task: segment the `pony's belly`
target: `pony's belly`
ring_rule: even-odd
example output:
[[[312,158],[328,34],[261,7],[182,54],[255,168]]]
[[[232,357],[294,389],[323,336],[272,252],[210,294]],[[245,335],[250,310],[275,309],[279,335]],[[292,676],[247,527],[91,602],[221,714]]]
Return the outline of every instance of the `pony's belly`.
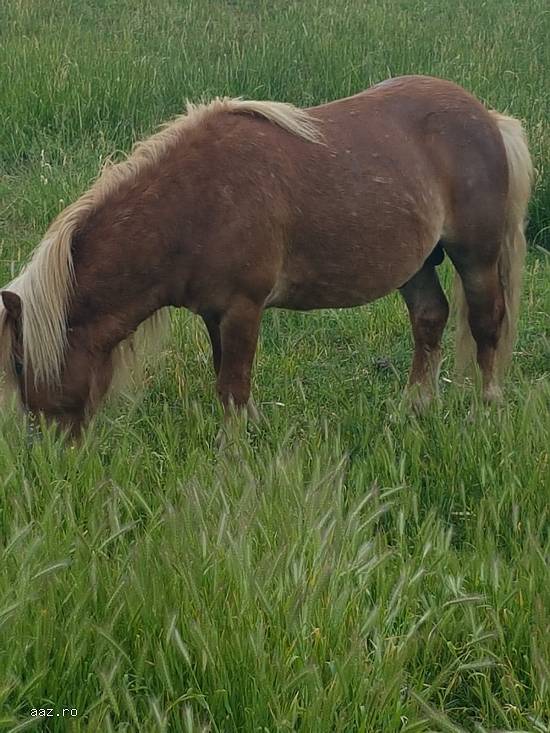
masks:
[[[381,284],[349,282],[340,283],[332,279],[319,278],[313,282],[305,280],[291,280],[283,276],[270,293],[264,307],[277,307],[295,310],[306,310],[336,308],[346,308],[360,306],[384,296],[395,289],[398,285],[391,284],[391,286]]]
[[[369,208],[357,222],[345,211],[338,218],[334,217],[327,221],[324,232],[319,232],[319,225],[313,213],[306,218],[300,235],[287,247],[282,268],[266,302],[266,307],[274,306],[300,310],[327,308],[345,308],[359,306],[381,298],[399,288],[418,272],[440,237],[440,215],[434,223],[426,223],[422,217],[407,210],[387,221]],[[308,219],[317,225],[309,232],[306,226]],[[349,225],[350,220],[355,221],[352,229]]]
[[[385,296],[404,285],[420,268],[433,247],[423,249],[412,244],[405,248],[388,246],[384,251],[363,249],[360,253],[357,248],[325,248],[322,262],[315,252],[301,252],[299,257],[296,253],[290,255],[265,303],[265,307],[279,307],[300,310],[331,308],[345,308],[363,305]]]

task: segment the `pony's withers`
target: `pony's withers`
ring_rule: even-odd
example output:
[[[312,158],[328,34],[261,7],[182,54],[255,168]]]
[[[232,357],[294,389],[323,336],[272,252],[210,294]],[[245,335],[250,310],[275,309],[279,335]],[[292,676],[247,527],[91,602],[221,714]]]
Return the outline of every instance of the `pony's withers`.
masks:
[[[509,356],[515,328],[524,243],[523,224],[529,193],[531,166],[523,132],[516,120],[489,112],[469,94],[452,83],[426,77],[403,77],[376,86],[362,94],[305,111],[280,103],[221,100],[194,108],[145,142],[139,144],[126,162],[107,168],[91,189],[56,219],[27,268],[4,292],[0,314],[0,354],[6,384],[16,387],[26,407],[74,428],[95,410],[115,377],[131,359],[141,329],[156,333],[168,306],[187,307],[202,317],[211,339],[218,391],[224,404],[244,405],[249,399],[251,370],[263,310],[267,307],[302,309],[358,306],[399,288],[409,309],[415,345],[410,384],[416,404],[426,404],[436,390],[441,336],[449,309],[435,268],[445,251],[456,267],[463,293],[461,345],[466,328],[473,340],[487,400],[499,397],[499,366]]]

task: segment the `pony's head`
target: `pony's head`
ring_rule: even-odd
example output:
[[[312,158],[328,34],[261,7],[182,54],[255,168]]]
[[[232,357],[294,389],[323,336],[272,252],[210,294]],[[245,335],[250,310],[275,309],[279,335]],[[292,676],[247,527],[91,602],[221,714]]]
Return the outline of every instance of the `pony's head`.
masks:
[[[56,424],[73,436],[77,436],[109,388],[113,371],[112,354],[99,349],[94,349],[84,330],[67,328],[61,363],[57,369],[45,373],[33,358],[36,354],[32,342],[33,328],[27,323],[25,298],[10,289],[1,292],[2,304],[0,311],[0,370],[3,374],[0,388],[9,399],[10,392],[27,413],[37,416],[43,416],[47,422]],[[46,327],[42,338],[47,339],[48,335]]]

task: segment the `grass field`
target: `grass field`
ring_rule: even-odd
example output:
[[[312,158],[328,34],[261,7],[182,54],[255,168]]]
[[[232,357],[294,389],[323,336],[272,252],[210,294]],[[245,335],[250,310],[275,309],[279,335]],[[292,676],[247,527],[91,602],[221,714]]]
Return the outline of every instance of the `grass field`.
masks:
[[[200,323],[188,314],[174,314],[172,335],[161,365],[151,369],[139,397],[108,406],[78,448],[68,449],[49,435],[31,445],[10,413],[0,417],[0,730],[325,732],[550,731],[550,256],[550,15],[545,0],[434,1],[412,0],[217,0],[15,0],[0,7],[0,278],[4,283],[17,271],[56,213],[86,189],[107,156],[129,150],[132,142],[183,109],[185,100],[224,94],[287,100],[303,106],[350,94],[393,74],[425,72],[461,82],[489,105],[525,119],[538,176],[530,213],[530,247],[517,355],[507,386],[507,406],[489,412],[479,405],[474,388],[462,390],[452,383],[452,332],[447,333],[441,402],[419,420],[399,404],[412,352],[408,318],[398,295],[364,309],[307,314],[270,312],[265,315],[253,389],[266,421],[258,427],[240,428],[222,453],[214,443],[221,416],[215,399],[207,340]],[[31,711],[51,707],[53,717],[38,721]],[[451,270],[442,266],[449,287]]]

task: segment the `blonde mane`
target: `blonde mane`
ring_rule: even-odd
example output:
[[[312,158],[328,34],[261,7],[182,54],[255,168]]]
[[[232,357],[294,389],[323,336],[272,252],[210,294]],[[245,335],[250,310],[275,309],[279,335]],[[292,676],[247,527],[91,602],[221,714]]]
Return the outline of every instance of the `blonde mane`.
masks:
[[[263,117],[295,135],[314,143],[321,142],[321,137],[314,120],[306,111],[285,103],[223,98],[218,98],[209,103],[195,105],[188,102],[186,112],[149,138],[136,144],[129,157],[118,164],[107,164],[93,186],[74,203],[61,212],[51,225],[25,268],[5,289],[17,293],[23,302],[23,348],[25,362],[31,365],[37,385],[56,386],[60,382],[67,346],[67,317],[75,286],[71,244],[74,233],[98,207],[105,203],[119,188],[159,163],[169,150],[180,142],[185,131],[200,124],[208,117],[223,112],[251,114]],[[129,370],[144,356],[143,352],[153,336],[158,335],[168,320],[168,311],[164,308],[142,324],[133,337],[119,345],[115,354],[115,377],[118,383],[120,376],[116,372]],[[6,311],[0,301],[0,374],[6,387],[16,387],[11,362],[11,335],[7,326]]]

